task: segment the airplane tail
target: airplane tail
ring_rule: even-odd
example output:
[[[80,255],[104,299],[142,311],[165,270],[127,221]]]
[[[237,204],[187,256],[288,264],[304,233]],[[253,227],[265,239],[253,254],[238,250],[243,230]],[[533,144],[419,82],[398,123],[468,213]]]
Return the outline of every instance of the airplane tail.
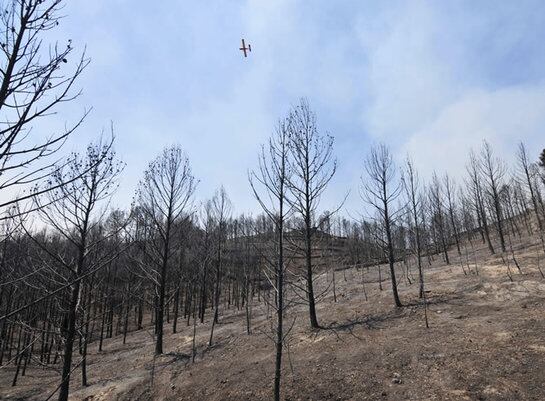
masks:
[[[251,52],[251,46],[252,45],[248,44],[248,51]]]

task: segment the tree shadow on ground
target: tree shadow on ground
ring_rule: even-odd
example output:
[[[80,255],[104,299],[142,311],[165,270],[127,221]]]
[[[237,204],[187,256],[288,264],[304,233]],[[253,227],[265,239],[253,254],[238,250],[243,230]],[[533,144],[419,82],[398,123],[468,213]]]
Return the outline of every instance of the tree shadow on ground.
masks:
[[[321,330],[330,331],[336,334],[339,332],[347,332],[356,337],[352,331],[357,327],[362,326],[370,330],[385,328],[385,324],[391,323],[411,315],[415,308],[419,308],[424,306],[422,299],[416,299],[405,303],[403,307],[395,308],[388,312],[380,314],[363,316],[356,319],[349,319],[344,322],[333,322],[327,325],[322,325]],[[454,294],[441,294],[430,297],[427,301],[427,305],[446,305],[463,299],[463,294],[452,293]],[[316,336],[319,332],[318,330],[315,334]]]
[[[460,305],[455,301],[461,301],[464,297],[464,293],[450,293],[447,294],[426,295],[426,305],[431,306],[445,304]],[[400,309],[406,308],[423,307],[424,303],[424,299],[420,298],[417,298],[403,304],[403,307]]]
[[[359,339],[361,339],[352,332],[357,327],[362,326],[370,330],[381,328],[383,323],[402,318],[407,315],[406,314],[401,307],[384,314],[374,315],[370,315],[355,319],[349,319],[344,322],[336,322],[320,327],[324,331],[329,331],[338,336],[338,332],[347,332]],[[319,332],[318,330],[315,334],[317,336]]]

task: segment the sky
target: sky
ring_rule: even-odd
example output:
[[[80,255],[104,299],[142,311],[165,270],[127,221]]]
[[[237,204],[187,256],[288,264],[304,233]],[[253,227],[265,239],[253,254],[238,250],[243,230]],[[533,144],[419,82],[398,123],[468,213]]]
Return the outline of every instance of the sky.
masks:
[[[258,151],[278,122],[301,97],[306,97],[317,116],[320,131],[333,135],[339,168],[322,201],[323,209],[333,208],[351,190],[345,209],[348,214],[358,210],[362,203],[357,189],[366,155],[373,144],[383,142],[390,147],[399,165],[409,153],[423,177],[447,171],[461,182],[469,148],[478,148],[486,138],[500,156],[512,161],[517,143],[524,140],[534,160],[545,145],[545,2],[541,1],[310,1],[282,0],[214,1],[74,0],[66,3],[63,20],[52,36],[63,44],[69,37],[77,51],[85,49],[92,62],[78,82],[84,94],[58,111],[58,121],[74,121],[87,106],[94,109],[67,145],[66,150],[80,150],[114,122],[117,155],[127,164],[113,204],[128,208],[147,164],[166,146],[178,144],[185,150],[199,183],[196,201],[208,199],[220,185],[224,185],[237,213],[260,211],[247,182],[248,170],[256,167]],[[239,50],[241,37],[253,47],[247,59]]]

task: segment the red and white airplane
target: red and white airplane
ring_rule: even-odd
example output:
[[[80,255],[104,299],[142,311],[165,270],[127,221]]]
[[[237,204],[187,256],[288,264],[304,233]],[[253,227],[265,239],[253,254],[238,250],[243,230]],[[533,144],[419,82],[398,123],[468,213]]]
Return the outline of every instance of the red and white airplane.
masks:
[[[251,46],[249,43],[247,47],[246,48],[245,41],[242,37],[242,46],[239,50],[243,51],[244,55],[244,57],[247,57],[247,52],[251,52]]]

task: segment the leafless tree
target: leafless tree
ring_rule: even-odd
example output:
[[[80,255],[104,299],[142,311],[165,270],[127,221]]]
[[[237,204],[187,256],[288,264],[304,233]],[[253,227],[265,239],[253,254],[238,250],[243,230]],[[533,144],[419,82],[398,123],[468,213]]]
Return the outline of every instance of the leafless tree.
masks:
[[[301,218],[303,222],[304,244],[302,248],[305,260],[306,297],[308,301],[310,323],[312,328],[319,328],[315,305],[316,301],[313,280],[313,271],[314,267],[312,253],[313,246],[316,239],[316,231],[320,223],[316,221],[321,196],[336,172],[337,162],[333,157],[333,137],[329,135],[322,135],[317,128],[316,117],[306,100],[302,99],[299,104],[292,109],[289,116],[289,148],[290,154],[289,161],[291,173],[290,178],[287,183],[292,196],[289,199],[290,204]]]
[[[447,229],[445,219],[443,195],[442,185],[434,171],[430,185],[429,186],[429,204],[431,208],[432,216],[431,220],[434,224],[434,227],[438,230],[440,244],[444,257],[446,263],[450,265],[450,261],[448,251]]]
[[[276,331],[274,341],[276,350],[274,388],[274,401],[280,401],[280,389],[283,346],[286,335],[284,331],[285,293],[284,279],[287,266],[284,253],[284,239],[285,223],[290,213],[290,209],[287,199],[288,183],[290,179],[289,160],[289,119],[280,122],[275,133],[269,140],[268,144],[261,149],[258,168],[249,174],[249,180],[254,195],[267,217],[274,226],[275,234],[274,244],[275,258],[270,261],[271,269],[265,272],[275,292],[275,302],[273,306],[276,311]]]
[[[419,274],[419,297],[422,298],[425,296],[424,279],[421,256],[422,254],[421,238],[420,209],[422,205],[419,193],[419,189],[420,183],[418,174],[411,160],[407,157],[403,177],[403,182],[406,195],[409,201],[410,209],[410,216],[414,225],[415,249]]]
[[[214,294],[214,313],[210,335],[209,346],[212,346],[213,336],[215,324],[218,323],[221,283],[223,273],[224,251],[227,233],[227,224],[228,220],[231,216],[232,210],[232,204],[223,186],[218,189],[211,201],[212,220],[216,227],[216,254],[215,256],[216,272]]]
[[[210,200],[201,204],[200,219],[200,227],[202,231],[202,237],[200,238],[198,250],[199,256],[199,266],[200,296],[199,315],[201,323],[204,323],[205,312],[207,307],[208,293],[209,270],[214,258],[215,251],[214,253],[213,233],[215,224],[213,220],[212,203]]]
[[[139,186],[137,200],[139,207],[151,224],[152,234],[146,252],[148,256],[147,261],[151,263],[151,270],[147,270],[148,276],[155,285],[155,314],[156,334],[155,355],[163,354],[163,329],[167,274],[170,266],[172,255],[176,252],[178,243],[174,239],[177,230],[180,226],[177,222],[191,211],[192,203],[192,197],[196,188],[197,182],[194,177],[188,159],[180,147],[173,146],[166,149],[154,160],[150,163]]]
[[[66,183],[65,181],[57,182],[56,187],[42,185],[45,177],[51,174],[57,162],[52,158],[81,123],[87,112],[76,122],[66,126],[63,130],[45,135],[33,131],[40,120],[56,114],[60,106],[75,99],[81,93],[73,90],[76,81],[88,64],[88,60],[83,55],[76,59],[73,71],[67,71],[73,52],[71,41],[64,45],[54,44],[46,48],[44,41],[61,21],[62,0],[7,0],[0,4],[0,53],[4,56],[0,64],[1,83],[0,88],[0,112],[1,116],[0,131],[0,190],[13,192],[12,197],[0,203],[0,208],[32,198],[48,191],[52,191]],[[15,196],[16,191],[32,186],[32,190],[27,189],[25,193]],[[74,182],[79,177],[71,177]]]
[[[394,300],[397,307],[401,307],[402,304],[399,298],[395,273],[395,260],[394,247],[392,235],[392,228],[395,222],[400,218],[403,208],[394,209],[394,203],[401,193],[402,187],[396,176],[396,169],[389,149],[385,145],[381,144],[372,148],[364,164],[364,169],[367,177],[361,177],[361,183],[360,192],[362,199],[374,208],[379,217],[379,220],[385,232],[386,240],[383,244],[388,261],[390,270],[390,275]]]
[[[70,378],[72,370],[72,356],[77,327],[78,316],[85,312],[81,292],[86,278],[106,265],[113,255],[105,252],[99,252],[98,248],[105,242],[105,236],[92,234],[100,225],[105,209],[99,210],[100,203],[108,201],[117,187],[119,175],[123,168],[123,164],[118,162],[112,149],[112,142],[89,145],[85,155],[75,155],[69,158],[69,162],[64,164],[47,180],[46,187],[51,189],[41,196],[34,198],[36,205],[44,222],[66,241],[69,247],[60,253],[47,248],[47,244],[37,242],[51,260],[50,266],[60,266],[61,270],[53,276],[63,280],[59,283],[69,291],[61,304],[65,309],[62,331],[64,340],[62,379],[59,391],[59,401],[67,401],[69,392]],[[83,371],[82,382],[86,385],[86,355],[84,354],[80,363]],[[58,185],[66,182],[70,184]]]
[[[467,242],[469,242],[472,252],[475,270],[475,272],[478,276],[479,272],[476,257],[476,251],[473,242],[473,236],[476,229],[475,219],[471,209],[475,206],[474,201],[470,193],[471,189],[470,188],[466,190],[459,188],[459,193],[458,197],[461,207],[461,219],[463,230],[461,236],[463,238],[465,232],[465,237],[467,240],[464,246],[467,266],[469,271],[471,270],[467,248]],[[484,234],[482,237],[484,243]]]
[[[453,179],[451,179],[447,173],[443,177],[443,182],[445,191],[446,201],[446,206],[453,234],[459,257],[461,258],[461,252],[459,234],[458,224],[458,220],[456,216],[456,185]]]
[[[492,255],[495,251],[491,241],[487,213],[484,204],[484,193],[482,179],[477,158],[472,150],[469,157],[469,163],[466,167],[469,177],[468,186],[473,196],[473,201],[478,223],[481,228],[481,233],[483,237],[483,243],[485,240]]]
[[[494,156],[491,145],[485,140],[482,147],[479,167],[485,180],[486,186],[486,190],[492,205],[492,209],[495,214],[496,223],[502,252],[506,251],[505,239],[504,238],[503,217],[500,196],[500,189],[503,183],[503,178],[506,172],[506,167],[504,161]]]
[[[533,178],[531,172],[531,164],[528,158],[527,151],[524,143],[520,142],[518,148],[517,154],[518,164],[518,178],[526,187],[530,195],[530,199],[531,199],[538,226],[539,233],[542,245],[545,250],[544,230],[542,217],[540,212],[541,210],[539,206]]]

